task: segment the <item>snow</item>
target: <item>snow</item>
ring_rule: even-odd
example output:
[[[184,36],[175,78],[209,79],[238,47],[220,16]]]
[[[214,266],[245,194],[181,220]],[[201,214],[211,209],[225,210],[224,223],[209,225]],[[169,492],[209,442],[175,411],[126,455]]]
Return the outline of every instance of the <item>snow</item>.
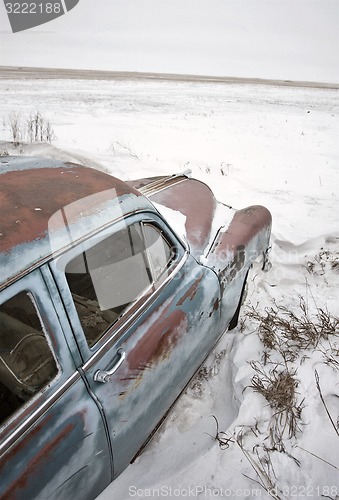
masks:
[[[174,210],[163,205],[157,203],[153,203],[154,206],[163,217],[170,223],[171,227],[174,231],[181,239],[186,240],[186,216],[177,210]]]
[[[267,85],[133,80],[117,81],[65,80],[1,80],[0,85],[3,118],[13,111],[20,111],[22,119],[38,109],[51,123],[57,138],[52,145],[38,144],[20,146],[16,151],[28,155],[40,154],[84,163],[128,179],[176,173],[191,168],[194,177],[207,183],[222,203],[238,208],[260,203],[272,211],[273,220],[271,261],[272,269],[265,274],[256,266],[249,277],[247,297],[239,326],[225,335],[206,361],[205,365],[176,404],[162,427],[140,457],[99,496],[99,500],[171,496],[181,498],[238,498],[269,497],[257,481],[268,481],[263,475],[259,478],[253,468],[259,457],[270,457],[272,489],[281,498],[326,496],[333,499],[339,496],[339,457],[338,436],[326,412],[316,385],[315,370],[318,374],[323,398],[335,424],[339,414],[338,370],[324,360],[324,355],[338,350],[338,336],[321,342],[318,348],[304,349],[290,367],[297,372],[297,404],[304,404],[299,429],[295,437],[284,439],[286,452],[272,449],[268,456],[263,445],[269,446],[268,429],[274,412],[262,396],[249,387],[254,373],[249,361],[262,361],[264,347],[258,336],[258,324],[245,313],[253,305],[261,311],[276,304],[298,313],[300,296],[304,297],[310,316],[314,316],[319,308],[327,309],[333,315],[339,316],[339,229],[338,206],[339,199],[338,90]],[[212,415],[217,418],[221,438],[233,438],[222,451],[215,439],[216,423]],[[273,363],[282,363],[278,353],[272,353]],[[9,143],[2,142],[0,149],[13,151]],[[11,139],[4,128],[1,135],[5,142]],[[243,449],[238,445],[241,434]]]

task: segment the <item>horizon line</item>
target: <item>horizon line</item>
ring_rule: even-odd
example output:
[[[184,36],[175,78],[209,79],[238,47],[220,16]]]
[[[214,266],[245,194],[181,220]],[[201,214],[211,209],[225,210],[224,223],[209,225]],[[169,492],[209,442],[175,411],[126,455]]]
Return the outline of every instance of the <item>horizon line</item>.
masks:
[[[203,83],[219,83],[230,84],[234,83],[271,85],[284,86],[289,86],[332,89],[339,89],[339,83],[335,83],[308,81],[304,81],[285,79],[275,79],[251,77],[220,76],[193,74],[185,74],[154,72],[122,71],[87,69],[52,68],[17,66],[0,66],[0,79],[10,79],[14,77],[37,79],[65,79],[120,80],[156,80]]]

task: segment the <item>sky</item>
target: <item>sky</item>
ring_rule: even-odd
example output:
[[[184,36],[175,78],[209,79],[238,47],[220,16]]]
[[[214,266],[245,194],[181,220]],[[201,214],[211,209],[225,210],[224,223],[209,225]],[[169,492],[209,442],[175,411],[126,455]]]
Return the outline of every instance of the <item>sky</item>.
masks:
[[[80,0],[78,4],[67,14],[41,26],[17,33],[12,34],[3,2],[0,3],[0,65],[112,70],[117,71],[159,72],[171,73],[300,80],[339,83],[339,1],[333,0]]]

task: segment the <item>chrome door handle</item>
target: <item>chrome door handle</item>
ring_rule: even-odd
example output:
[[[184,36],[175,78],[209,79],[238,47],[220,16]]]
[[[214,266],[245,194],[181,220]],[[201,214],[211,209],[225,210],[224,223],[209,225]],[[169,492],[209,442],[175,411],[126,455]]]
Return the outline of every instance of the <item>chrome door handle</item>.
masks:
[[[121,347],[117,352],[118,356],[119,354],[119,359],[112,369],[107,371],[99,370],[95,372],[94,377],[94,381],[98,382],[105,383],[110,381],[111,377],[118,369],[126,358],[126,354],[124,350]]]

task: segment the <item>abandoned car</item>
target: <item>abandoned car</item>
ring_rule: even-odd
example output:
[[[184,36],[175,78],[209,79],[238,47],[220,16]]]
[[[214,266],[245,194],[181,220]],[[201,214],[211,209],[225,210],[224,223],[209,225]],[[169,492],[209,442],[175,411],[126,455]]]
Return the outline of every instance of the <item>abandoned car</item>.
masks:
[[[261,256],[265,267],[271,227],[271,213],[260,205],[237,210],[217,202],[207,185],[182,174],[124,182],[106,173],[76,164],[48,159],[12,156],[0,159],[0,499],[95,498],[137,455],[223,333],[236,326],[247,274],[254,260]]]

